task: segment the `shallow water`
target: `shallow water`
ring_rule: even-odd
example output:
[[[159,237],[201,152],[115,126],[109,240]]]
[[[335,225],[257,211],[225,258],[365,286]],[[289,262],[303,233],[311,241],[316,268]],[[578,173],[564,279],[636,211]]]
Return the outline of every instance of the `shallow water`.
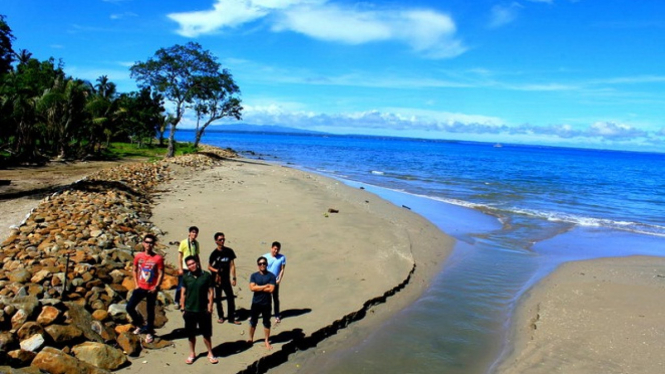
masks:
[[[454,252],[430,287],[419,300],[352,347],[334,354],[334,360],[326,360],[326,370],[314,363],[317,373],[377,373],[381,372],[418,373],[486,373],[504,352],[511,317],[519,295],[563,262],[603,257],[641,254],[662,256],[665,252],[665,173],[665,155],[505,145],[498,149],[486,144],[387,138],[219,133],[209,133],[203,138],[207,144],[256,152],[261,157],[338,178],[355,187],[361,186],[401,206],[407,206],[459,240]],[[177,138],[187,140],[191,133],[183,132]]]

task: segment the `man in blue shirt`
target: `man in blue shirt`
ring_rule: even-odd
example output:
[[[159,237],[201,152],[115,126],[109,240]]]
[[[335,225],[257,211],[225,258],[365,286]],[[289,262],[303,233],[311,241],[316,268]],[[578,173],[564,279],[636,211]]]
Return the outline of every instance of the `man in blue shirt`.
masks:
[[[267,258],[262,256],[258,258],[257,263],[259,271],[254,273],[250,276],[250,291],[254,292],[250,314],[250,326],[248,344],[254,344],[253,339],[259,316],[262,316],[265,337],[264,340],[267,349],[273,349],[269,342],[270,330],[271,325],[270,321],[271,311],[271,294],[274,290],[276,283],[276,279],[274,275],[267,270]]]
[[[275,323],[281,323],[280,314],[279,287],[284,276],[286,261],[286,257],[282,254],[280,254],[281,247],[281,243],[275,240],[272,244],[270,252],[264,255],[268,261],[268,271],[275,275],[276,279],[276,285],[274,291],[272,292],[272,296],[274,307]]]

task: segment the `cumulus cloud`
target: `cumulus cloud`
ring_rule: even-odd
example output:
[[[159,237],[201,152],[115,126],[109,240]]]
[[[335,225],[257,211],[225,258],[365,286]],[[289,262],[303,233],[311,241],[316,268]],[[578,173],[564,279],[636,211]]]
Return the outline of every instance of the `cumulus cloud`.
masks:
[[[462,42],[455,37],[456,29],[455,23],[449,15],[428,9],[380,9],[363,5],[353,7],[324,0],[217,0],[212,10],[168,14],[168,17],[178,23],[180,27],[177,32],[185,37],[195,37],[205,34],[213,33],[226,28],[233,28],[251,22],[261,20],[266,22],[272,32],[294,32],[315,39],[331,42],[355,45],[373,42],[397,41],[406,44],[414,51],[431,58],[449,58],[464,53],[466,49]]]
[[[395,135],[402,132],[406,135],[415,132],[437,134],[442,138],[464,135],[476,136],[489,135],[512,137],[536,136],[541,139],[576,141],[608,142],[617,143],[634,141],[654,144],[658,143],[665,134],[665,128],[652,132],[645,131],[626,124],[611,122],[597,122],[584,126],[573,126],[569,124],[558,124],[539,126],[530,124],[510,125],[495,117],[454,113],[415,110],[410,113],[374,110],[344,113],[321,113],[293,110],[293,103],[290,108],[278,105],[270,105],[258,106],[246,105],[243,117],[246,123],[261,125],[278,125],[303,129],[335,132],[341,129],[352,131],[356,133],[373,133],[382,132]]]

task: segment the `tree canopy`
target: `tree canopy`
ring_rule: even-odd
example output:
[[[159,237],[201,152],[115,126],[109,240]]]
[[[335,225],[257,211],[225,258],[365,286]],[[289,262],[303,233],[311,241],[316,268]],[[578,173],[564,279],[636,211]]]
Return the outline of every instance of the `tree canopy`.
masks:
[[[171,47],[159,49],[153,57],[144,62],[137,62],[130,69],[132,78],[136,79],[139,87],[144,88],[149,87],[163,95],[165,99],[172,103],[174,112],[169,122],[170,130],[167,157],[172,157],[175,152],[175,132],[187,109],[192,108],[196,111],[198,120],[206,116],[203,127],[197,129],[197,140],[201,136],[205,127],[214,121],[229,116],[240,119],[242,109],[238,96],[240,91],[227,70],[222,68],[216,57],[195,42],[190,42],[184,45],[175,45]]]

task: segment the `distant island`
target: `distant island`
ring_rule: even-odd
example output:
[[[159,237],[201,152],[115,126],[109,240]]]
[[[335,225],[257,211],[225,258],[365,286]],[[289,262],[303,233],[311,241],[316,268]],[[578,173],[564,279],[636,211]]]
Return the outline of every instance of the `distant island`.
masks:
[[[218,125],[210,125],[206,130],[206,132],[246,132],[269,133],[299,134],[318,135],[329,135],[329,133],[316,131],[306,130],[282,126],[272,125],[258,125],[239,123],[241,124]],[[187,129],[183,128],[178,130],[187,131],[194,131],[194,129]]]

